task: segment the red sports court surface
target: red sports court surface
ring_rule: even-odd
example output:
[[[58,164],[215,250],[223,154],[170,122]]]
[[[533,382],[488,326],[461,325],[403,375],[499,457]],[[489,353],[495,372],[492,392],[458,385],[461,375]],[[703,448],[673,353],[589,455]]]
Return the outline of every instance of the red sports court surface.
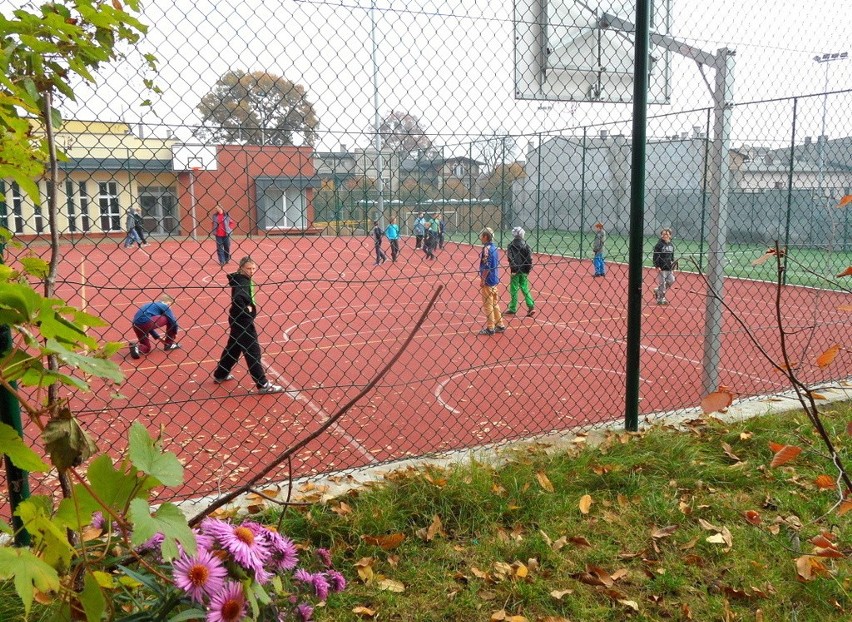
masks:
[[[186,485],[167,494],[181,497],[224,493],[246,480],[253,470],[317,428],[376,374],[402,343],[438,284],[446,286],[437,305],[407,352],[372,393],[293,459],[293,475],[300,476],[481,445],[623,418],[624,408],[627,267],[609,264],[607,278],[592,278],[591,262],[537,254],[531,281],[538,312],[527,319],[522,300],[519,315],[507,319],[508,332],[487,338],[475,334],[484,325],[475,272],[478,248],[451,243],[430,262],[405,238],[400,262],[374,266],[372,243],[368,238],[264,238],[235,240],[234,259],[249,254],[261,265],[256,279],[259,313],[257,324],[270,380],[287,388],[286,394],[257,395],[242,359],[233,370],[237,380],[216,386],[211,376],[226,339],[229,296],[225,272],[217,266],[213,240],[153,242],[148,248],[125,250],[110,242],[65,248],[58,295],[112,323],[100,336],[117,342],[133,339],[129,321],[137,306],[166,292],[175,297],[182,350],[166,353],[161,348],[135,362],[125,350],[117,357],[127,381],[117,389],[95,381],[95,393],[71,395],[72,407],[102,448],[117,456],[124,452],[129,424],[137,419],[155,433],[162,428],[165,447],[179,455],[186,468]],[[699,401],[705,290],[701,277],[680,272],[667,308],[653,305],[654,273],[646,272],[641,379],[641,412],[652,413],[696,405]],[[783,309],[790,334],[790,351],[809,361],[833,343],[851,343],[849,319],[835,309],[847,295],[793,287],[785,289]],[[742,396],[785,389],[784,378],[760,356],[741,325],[726,316],[720,381]],[[778,355],[773,284],[728,279],[726,299],[772,353]],[[848,376],[849,368],[827,368],[802,367],[807,381]],[[503,309],[508,298],[508,270],[502,272]],[[287,478],[286,463],[271,478]]]

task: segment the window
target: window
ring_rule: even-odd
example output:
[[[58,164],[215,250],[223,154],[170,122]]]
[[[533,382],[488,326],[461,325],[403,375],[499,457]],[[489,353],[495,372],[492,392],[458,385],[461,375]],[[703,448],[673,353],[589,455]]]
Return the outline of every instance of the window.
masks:
[[[85,232],[90,230],[89,207],[89,201],[86,186],[86,182],[78,182],[75,187],[75,182],[67,179],[65,189],[67,200],[66,206],[68,221],[68,231],[73,232],[81,230]],[[82,229],[78,229],[77,218],[79,213]]]
[[[12,182],[12,199],[14,226],[14,233],[23,233],[24,229],[24,220],[22,212],[23,204],[23,198],[19,186],[16,182]]]
[[[33,224],[36,233],[43,233],[45,224],[42,209],[42,204],[49,204],[50,199],[53,194],[54,188],[52,182],[47,181],[45,184],[44,194],[42,195],[43,199],[34,205]]]
[[[465,167],[461,164],[456,164],[454,168],[454,176],[460,179],[464,178],[466,174]]]
[[[101,229],[105,232],[122,230],[121,223],[121,217],[116,182],[101,182],[98,184],[99,190],[98,202],[100,210],[100,217]]]

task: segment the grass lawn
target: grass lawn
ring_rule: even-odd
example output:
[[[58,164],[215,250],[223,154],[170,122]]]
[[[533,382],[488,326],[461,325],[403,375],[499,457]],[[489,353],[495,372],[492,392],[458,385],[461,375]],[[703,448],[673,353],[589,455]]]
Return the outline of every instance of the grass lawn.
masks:
[[[827,474],[829,487],[838,476],[804,414],[793,412],[731,424],[712,417],[697,419],[678,428],[657,427],[643,433],[598,433],[562,448],[539,445],[511,451],[499,468],[472,460],[451,468],[398,471],[387,476],[384,481],[326,502],[290,507],[283,516],[282,531],[297,541],[330,548],[350,586],[315,612],[319,621],[383,620],[426,622],[509,620],[519,622],[694,620],[699,621],[842,621],[852,617],[851,512],[844,515],[837,509],[838,488],[819,488],[816,477]],[[832,441],[849,464],[852,403],[825,405],[822,413]],[[9,584],[0,584],[0,620],[11,622],[23,619]],[[800,447],[803,453],[784,465],[773,467],[770,443]],[[260,521],[275,525],[281,511],[267,510]],[[832,557],[814,555],[820,535]],[[36,608],[29,619],[47,621],[52,617]],[[306,486],[310,496],[322,488]]]
[[[820,474],[837,475],[803,413],[789,413],[729,425],[713,417],[695,421],[681,429],[658,428],[639,434],[613,434],[557,452],[540,445],[515,452],[499,469],[473,461],[447,470],[431,469],[394,473],[384,484],[284,515],[283,530],[294,538],[330,547],[351,585],[318,613],[318,620],[353,620],[358,606],[382,620],[421,621],[527,620],[531,622],[651,620],[848,620],[852,614],[852,566],[847,558],[852,542],[851,514],[837,513],[838,489],[820,489],[814,482]],[[851,404],[826,406],[823,413],[831,436],[849,461]],[[772,469],[770,443],[798,446],[804,451],[790,463]],[[822,533],[833,539],[842,558],[808,557],[816,548],[810,541]]]
[[[852,251],[790,247],[787,265],[787,283],[791,285],[801,285],[832,288],[830,281],[839,273],[852,264]],[[592,233],[569,232],[553,230],[527,231],[526,239],[535,252],[591,259]],[[727,244],[726,257],[725,276],[776,282],[776,263],[772,260],[753,267],[752,262],[763,255],[768,246],[764,245]],[[708,250],[707,243],[680,240],[675,237],[676,257],[680,258],[678,270],[706,273]],[[605,249],[606,262],[627,263],[629,241],[627,237],[608,233]],[[644,266],[652,266],[653,247],[659,239],[655,236],[645,238],[643,248]],[[478,239],[474,233],[456,233],[447,237],[452,241],[479,244]],[[504,249],[512,239],[508,232],[498,232],[495,236],[499,245]]]

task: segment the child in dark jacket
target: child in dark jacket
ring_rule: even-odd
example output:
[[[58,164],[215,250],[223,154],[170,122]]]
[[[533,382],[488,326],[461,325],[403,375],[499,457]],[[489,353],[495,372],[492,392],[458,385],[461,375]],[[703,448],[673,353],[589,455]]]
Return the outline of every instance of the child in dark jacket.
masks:
[[[672,240],[672,231],[668,228],[661,229],[660,239],[653,249],[653,264],[657,271],[657,276],[658,286],[654,291],[657,305],[665,305],[669,304],[666,298],[667,291],[675,281],[674,268],[674,254],[675,250]]]
[[[511,277],[509,290],[510,294],[510,302],[505,314],[513,315],[517,313],[519,289],[523,294],[527,308],[527,317],[534,316],[534,301],[530,291],[528,277],[532,267],[532,252],[525,240],[525,231],[520,227],[516,227],[512,230],[513,239],[507,248],[507,253],[510,266]]]
[[[378,222],[374,220],[373,223],[374,226],[370,235],[374,239],[376,259],[375,265],[380,265],[378,264],[383,263],[388,259],[382,248],[382,240],[384,233]]]

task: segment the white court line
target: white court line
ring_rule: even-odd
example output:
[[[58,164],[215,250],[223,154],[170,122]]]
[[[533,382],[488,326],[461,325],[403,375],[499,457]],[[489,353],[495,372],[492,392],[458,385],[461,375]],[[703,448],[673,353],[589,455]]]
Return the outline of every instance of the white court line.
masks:
[[[266,370],[275,377],[276,381],[282,384],[285,389],[285,394],[293,399],[293,401],[300,403],[315,415],[322,419],[321,423],[328,420],[331,416],[324,408],[311,398],[306,396],[279,372],[265,363]],[[329,429],[364,457],[373,463],[377,462],[375,456],[368,450],[356,439],[335,422]]]

